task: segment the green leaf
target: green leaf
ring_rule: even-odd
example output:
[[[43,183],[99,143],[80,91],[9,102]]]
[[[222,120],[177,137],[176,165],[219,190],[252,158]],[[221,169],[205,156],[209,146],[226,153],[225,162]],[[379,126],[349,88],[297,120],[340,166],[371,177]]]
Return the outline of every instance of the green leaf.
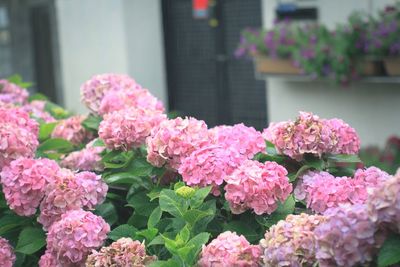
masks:
[[[181,241],[185,244],[189,241],[190,235],[190,231],[188,225],[185,226],[185,228],[184,226],[180,232],[179,231],[178,238],[182,240]]]
[[[133,213],[128,220],[127,223],[134,226],[135,227],[139,229],[146,227],[148,219],[148,217],[146,216],[141,215],[135,212],[133,212]]]
[[[268,228],[275,224],[280,220],[284,220],[287,216],[288,215],[293,213],[295,208],[295,202],[294,198],[291,194],[284,203],[279,203],[278,206],[277,210],[270,215],[268,216],[256,216],[256,221],[260,224]]]
[[[311,168],[311,166],[307,165],[303,165],[302,167],[298,169],[298,170],[295,174],[291,175],[289,175],[289,180],[290,182],[294,182],[297,178]]]
[[[204,211],[196,209],[193,209],[186,211],[183,216],[184,220],[189,224],[192,226],[197,222],[203,218],[207,217],[208,216],[213,215],[213,211],[211,209],[206,211]]]
[[[145,158],[136,158],[131,162],[127,168],[130,173],[135,176],[143,177],[147,177],[150,176],[153,170],[153,166],[149,163],[147,161]]]
[[[400,262],[400,235],[397,235],[391,234],[385,241],[378,254],[378,267],[383,267],[390,266],[392,265]]]
[[[112,225],[116,223],[118,219],[118,217],[116,209],[114,205],[110,202],[104,202],[96,207],[96,210],[93,212],[97,215],[101,216],[108,224]]]
[[[24,228],[21,232],[19,236],[17,245],[16,246],[16,252],[20,252],[21,253],[30,255],[36,252],[46,245],[46,241],[45,234],[43,230],[41,228],[27,227],[29,228]]]
[[[190,257],[191,252],[195,249],[194,245],[185,245],[187,246],[178,249],[176,254],[180,257],[182,261],[186,263],[190,266],[189,261],[191,261],[191,255]]]
[[[156,236],[158,233],[158,229],[154,228],[148,228],[150,229],[141,230],[143,231],[138,231],[136,234],[136,236],[141,236],[145,238],[148,243],[152,241]]]
[[[39,133],[39,140],[43,141],[44,140],[50,138],[50,136],[52,132],[57,124],[57,122],[51,122],[53,123],[48,123],[40,124]]]
[[[45,105],[45,111],[49,112],[54,118],[59,119],[63,119],[68,118],[71,114],[60,106],[54,103],[48,101]]]
[[[160,208],[161,207],[156,207],[152,212],[149,217],[148,224],[147,222],[148,228],[154,228],[160,220],[162,216],[162,212]]]
[[[279,163],[283,163],[285,160],[286,159],[285,156],[281,155],[272,155],[260,153],[259,153],[255,155],[254,160],[256,160],[262,162],[271,161]]]
[[[114,241],[115,241],[123,237],[129,237],[133,238],[138,229],[132,226],[127,224],[122,224],[124,225],[120,225],[112,230],[108,235],[108,238]]]
[[[150,191],[147,195],[150,199],[151,201],[155,199],[159,198],[161,190],[162,190],[162,188],[156,187],[151,190],[153,191]]]
[[[325,162],[321,159],[313,156],[307,155],[305,157],[305,165],[309,165],[308,166],[317,170],[323,170],[325,166]]]
[[[104,140],[99,139],[101,138],[97,138],[93,141],[92,146],[95,147],[104,147],[105,145],[103,141]]]
[[[272,155],[276,155],[277,153],[275,146],[272,142],[266,140],[265,142],[266,146],[266,150],[267,154]]]
[[[29,95],[28,101],[31,102],[37,100],[43,101],[47,101],[49,100],[48,97],[43,94],[39,93],[36,93],[34,94],[30,96]]]
[[[31,87],[34,84],[30,82],[24,82],[22,78],[19,74],[15,74],[7,78],[8,81],[17,85],[20,87],[25,88]]]
[[[69,141],[59,138],[55,138],[53,139],[49,139],[40,144],[37,150],[41,152],[50,151],[68,152],[72,150],[73,150],[73,146]]]
[[[103,178],[107,184],[132,184],[136,183],[141,182],[141,178],[133,175],[131,173],[125,172],[117,172],[119,173],[114,173]]]
[[[87,129],[89,130],[93,130],[93,131],[97,132],[100,124],[102,120],[102,117],[98,116],[95,116],[91,114],[82,122],[82,126]]]
[[[211,190],[211,186],[209,186],[207,187],[201,188],[197,190],[196,191],[193,197],[191,197],[190,202],[191,209],[192,208],[197,208],[202,204],[204,200],[209,194]]]
[[[339,154],[333,155],[335,154],[329,154],[331,155],[327,155],[328,160],[335,162],[348,163],[357,163],[361,162],[361,160],[358,156],[358,155]]]
[[[147,245],[148,247],[156,245],[163,245],[164,243],[164,238],[160,235],[157,236]]]
[[[169,259],[168,261],[156,261],[150,264],[149,267],[176,267],[181,265],[180,263],[173,259]]]
[[[238,234],[243,235],[251,242],[261,239],[259,235],[251,225],[244,221],[231,221],[223,224],[223,231],[230,231],[235,232]]]
[[[178,218],[183,218],[183,217],[185,213],[188,208],[188,206],[184,198],[181,197],[176,194],[173,190],[167,189],[163,189],[160,194],[159,201],[159,203],[161,210],[169,213],[174,216]]]
[[[30,221],[28,218],[18,216],[13,213],[9,214],[5,214],[0,220],[0,236],[17,227],[22,226],[31,222]]]
[[[187,256],[186,258],[186,262],[191,266],[194,264],[201,249],[203,245],[207,243],[210,237],[210,234],[208,233],[202,232],[204,233],[200,233],[194,237],[190,240],[188,242],[186,245],[187,246],[193,246],[193,248]]]
[[[145,191],[141,191],[131,196],[127,199],[128,205],[126,205],[134,208],[136,213],[142,215],[146,216],[150,216],[150,215],[154,209],[158,206],[156,201],[152,202],[150,202],[150,200]]]

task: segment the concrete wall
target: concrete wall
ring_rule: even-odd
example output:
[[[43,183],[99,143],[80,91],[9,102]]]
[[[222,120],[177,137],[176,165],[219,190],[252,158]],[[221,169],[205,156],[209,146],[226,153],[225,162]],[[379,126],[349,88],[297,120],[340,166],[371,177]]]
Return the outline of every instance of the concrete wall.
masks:
[[[329,82],[292,82],[279,78],[267,78],[267,108],[270,121],[280,121],[294,118],[299,110],[310,111],[326,118],[338,117],[343,119],[355,128],[358,132],[363,146],[372,145],[383,145],[389,135],[395,134],[400,135],[400,125],[399,121],[400,109],[400,84],[366,83],[355,83],[350,87],[345,88],[334,85]],[[385,5],[395,1],[375,1],[341,0],[333,1],[322,0],[318,1],[304,1],[311,3],[315,2],[319,5],[321,22],[331,26],[344,21],[352,11],[361,9],[374,12]],[[265,27],[271,27],[274,16],[275,1],[263,0],[263,22]]]

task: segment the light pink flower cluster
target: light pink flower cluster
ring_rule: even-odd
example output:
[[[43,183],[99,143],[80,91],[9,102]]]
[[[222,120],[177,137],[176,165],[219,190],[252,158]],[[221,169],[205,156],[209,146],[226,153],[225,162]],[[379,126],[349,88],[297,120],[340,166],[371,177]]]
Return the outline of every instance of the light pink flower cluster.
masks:
[[[348,204],[365,203],[368,197],[367,192],[368,188],[374,188],[390,177],[387,173],[382,171],[375,167],[371,167],[365,170],[361,169],[356,171],[354,178],[346,177],[335,177],[327,172],[310,171],[304,174],[298,184],[294,191],[295,197],[299,200],[306,200],[307,204],[307,207],[318,213],[322,213],[329,208],[336,207],[340,204],[350,203]]]
[[[227,231],[222,233],[215,239],[211,241],[208,245],[203,247],[198,264],[201,267],[220,267],[227,266],[250,267],[254,267],[259,266],[260,258],[262,252],[259,246],[250,244],[243,235],[240,236],[233,232]]]
[[[25,104],[27,101],[29,96],[28,91],[23,88],[20,87],[15,84],[8,81],[4,79],[0,79],[0,102],[21,105]]]
[[[42,255],[38,263],[39,267],[63,267],[58,261],[57,256],[53,254],[50,250],[46,250],[45,254]]]
[[[109,149],[118,150],[129,150],[134,147],[139,147],[145,143],[146,139],[151,133],[152,129],[160,124],[164,120],[166,120],[166,115],[160,112],[162,111],[133,108],[129,108],[106,114],[103,121],[100,123],[99,132],[99,136],[104,142]]]
[[[400,191],[400,175],[395,175],[384,182],[373,190],[370,191],[369,196],[367,203],[369,215],[372,221],[377,224],[388,228],[393,231],[400,233]]]
[[[60,169],[58,176],[58,181],[47,186],[45,196],[40,205],[40,214],[38,221],[42,224],[44,229],[47,229],[65,213],[70,210],[75,210],[83,208],[92,209],[98,204],[102,203],[104,201],[108,188],[106,184],[102,181],[100,177],[93,173],[87,172],[83,172],[76,174],[76,175],[69,170],[65,169]]]
[[[9,164],[11,161],[21,157],[33,157],[37,147],[39,145],[38,138],[38,123],[28,117],[30,115],[19,108],[0,108],[0,169],[4,166]]]
[[[226,126],[224,125],[215,127],[209,130],[216,144],[225,148],[233,148],[245,156],[249,159],[252,159],[255,154],[265,151],[265,141],[261,133],[252,127],[247,127],[243,123],[230,126]]]
[[[343,154],[354,154],[358,153],[360,146],[360,142],[355,130],[341,120],[336,119],[328,120],[321,119],[317,116],[307,112],[301,112],[294,122],[290,121],[277,123],[272,123],[263,133],[264,138],[274,144],[278,152],[288,156],[299,161],[303,159],[304,154],[312,154],[320,157],[323,153]]]
[[[97,216],[90,212],[81,210],[71,210],[63,214],[60,220],[54,223],[50,228],[47,237],[47,251],[53,255],[61,266],[68,266],[74,264],[73,266],[79,266],[83,265],[91,251],[102,246],[107,237],[110,227],[100,216]]]
[[[7,240],[1,237],[0,238],[0,262],[2,267],[12,267],[16,260],[16,257],[13,251],[13,249],[12,247]]]
[[[194,119],[190,117],[184,119],[179,117],[172,120],[165,120],[160,123],[159,127],[153,128],[151,135],[146,139],[147,149],[147,158],[148,162],[155,166],[160,167],[167,163],[172,169],[178,169],[182,159],[190,155],[195,150],[209,143],[209,135],[207,127],[204,121]]]
[[[86,267],[114,267],[118,266],[129,267],[146,267],[151,263],[156,260],[156,256],[150,256],[146,254],[146,249],[144,244],[136,240],[135,241],[130,238],[121,238],[115,242],[113,242],[110,246],[101,248],[100,251],[92,251],[92,254],[89,255],[86,261]]]
[[[12,161],[9,166],[5,166],[0,174],[3,192],[8,205],[17,214],[21,216],[30,216],[35,214],[36,210],[44,196],[46,187],[47,185],[55,180],[59,169],[58,165],[55,161],[47,159],[39,159],[19,158],[19,159]]]
[[[54,129],[52,133],[52,138],[61,138],[66,140],[70,142],[74,145],[79,145],[93,138],[92,133],[85,129],[82,125],[82,123],[86,118],[85,116],[77,115],[60,121]]]
[[[100,155],[106,147],[102,146],[93,146],[94,140],[87,144],[85,148],[79,151],[72,152],[59,163],[62,167],[77,171],[95,171],[99,172],[104,169],[104,165],[101,160],[102,159]]]
[[[51,114],[46,111],[45,112],[45,108],[46,102],[44,101],[39,100],[35,100],[31,102],[30,103],[23,106],[22,109],[27,112],[33,117],[37,119],[43,120],[45,123],[56,122],[56,120]]]
[[[234,148],[211,145],[194,151],[190,156],[182,160],[181,164],[178,171],[182,176],[183,180],[187,185],[204,187],[209,185],[213,185],[212,193],[217,196],[220,194],[219,187],[223,182],[226,175],[230,175],[246,158],[246,156],[242,155]]]
[[[142,87],[133,80],[133,79],[126,75],[118,74],[102,74],[93,76],[90,80],[86,81],[81,87],[81,92],[82,102],[92,111],[96,113],[98,112],[101,102],[104,97],[106,93],[111,91],[116,92],[122,90],[135,89],[139,89]]]
[[[161,101],[160,101],[150,93],[147,89],[139,88],[140,89],[132,90],[133,89],[127,90],[111,91],[105,94],[103,100],[102,98],[98,112],[101,116],[102,115],[112,112],[128,108],[135,108],[149,110],[164,112],[164,107]]]
[[[225,197],[229,204],[233,214],[239,214],[248,209],[253,209],[256,214],[260,215],[265,213],[270,214],[278,208],[278,202],[284,202],[291,192],[292,190],[292,186],[289,182],[287,175],[287,170],[282,166],[274,162],[268,162],[262,163],[255,161],[247,160],[229,175],[225,177],[226,184],[224,188],[225,190]]]
[[[315,228],[322,223],[326,219],[322,216],[318,215],[310,215],[303,213],[299,215],[288,215],[285,220],[282,220],[268,230],[265,235],[265,239],[261,240],[260,244],[264,250],[264,255],[263,259],[265,266],[285,266],[292,267],[313,266],[316,262],[316,241],[314,233]]]
[[[369,217],[365,204],[356,204],[354,205],[340,205],[339,207],[330,209],[324,214],[326,221],[317,227],[314,233],[317,240],[317,252],[316,256],[319,261],[321,267],[340,266],[348,267],[361,265],[372,261],[374,255],[376,255],[377,249],[381,244],[377,243],[376,227]]]

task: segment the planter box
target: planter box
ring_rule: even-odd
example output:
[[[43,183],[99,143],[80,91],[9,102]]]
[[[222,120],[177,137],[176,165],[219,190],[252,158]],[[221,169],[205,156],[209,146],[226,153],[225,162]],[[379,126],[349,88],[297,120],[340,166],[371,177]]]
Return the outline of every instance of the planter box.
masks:
[[[255,56],[254,59],[256,71],[260,73],[277,74],[301,74],[301,70],[293,65],[293,61],[289,59],[284,59],[272,58],[260,56]]]
[[[398,58],[386,58],[384,61],[386,71],[389,76],[400,76],[400,57],[396,57]]]
[[[362,60],[357,63],[357,67],[359,72],[361,76],[380,76],[384,75],[384,73],[383,62],[374,60]]]

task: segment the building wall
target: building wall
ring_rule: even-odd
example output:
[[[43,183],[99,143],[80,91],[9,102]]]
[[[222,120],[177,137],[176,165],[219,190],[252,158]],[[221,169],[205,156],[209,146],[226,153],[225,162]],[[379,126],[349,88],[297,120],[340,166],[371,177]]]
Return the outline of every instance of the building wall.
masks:
[[[330,118],[335,117],[342,118],[356,129],[360,136],[362,145],[383,145],[388,136],[395,134],[400,135],[400,124],[398,119],[400,112],[400,89],[399,84],[365,83],[359,82],[345,88],[334,85],[329,82],[292,82],[279,78],[267,78],[267,102],[269,121],[280,121],[294,118],[299,110],[313,112],[323,117]],[[339,0],[335,1],[322,0],[318,1],[303,1],[310,3],[317,3],[320,10],[320,21],[332,27],[337,23],[343,22],[353,10],[362,10],[375,12],[389,3],[393,3],[395,1],[379,1]],[[263,0],[263,11],[264,27],[271,27],[274,16],[275,1]]]

